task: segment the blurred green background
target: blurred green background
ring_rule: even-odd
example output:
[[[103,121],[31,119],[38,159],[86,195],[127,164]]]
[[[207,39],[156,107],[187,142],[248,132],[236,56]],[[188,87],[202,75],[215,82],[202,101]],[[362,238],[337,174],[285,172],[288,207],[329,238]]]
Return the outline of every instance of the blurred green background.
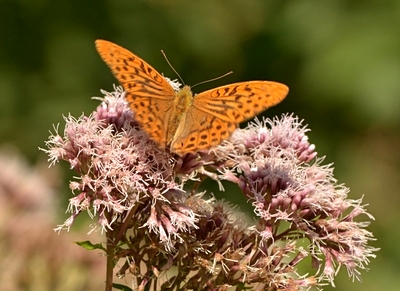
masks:
[[[72,114],[77,117],[83,112],[89,114],[99,104],[91,96],[101,96],[100,89],[111,91],[116,81],[95,50],[94,41],[99,38],[112,41],[136,53],[158,70],[171,78],[175,77],[159,50],[163,49],[171,62],[188,85],[212,78],[233,70],[234,74],[219,80],[196,87],[196,92],[233,82],[251,80],[275,80],[290,86],[290,94],[283,103],[267,111],[265,115],[270,117],[288,112],[299,116],[310,127],[309,140],[316,145],[320,156],[327,155],[325,163],[335,163],[335,177],[351,189],[349,198],[358,199],[363,195],[367,209],[377,220],[368,228],[379,239],[371,244],[381,249],[369,265],[370,271],[362,271],[363,282],[352,283],[343,268],[336,281],[336,289],[329,287],[325,290],[400,290],[400,249],[396,247],[400,237],[400,196],[398,192],[400,180],[400,0],[333,1],[269,0],[190,1],[176,0],[148,1],[120,0],[100,1],[0,0],[0,143],[15,146],[32,163],[48,158],[37,147],[43,147],[53,124],[63,124],[62,115]],[[64,178],[65,202],[69,197],[68,178]],[[60,210],[60,222],[66,217]]]

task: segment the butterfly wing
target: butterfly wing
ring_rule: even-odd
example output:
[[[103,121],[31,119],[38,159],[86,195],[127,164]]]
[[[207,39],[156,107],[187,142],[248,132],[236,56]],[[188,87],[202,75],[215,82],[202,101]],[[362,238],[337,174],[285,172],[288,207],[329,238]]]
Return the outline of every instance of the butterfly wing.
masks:
[[[192,103],[179,125],[171,145],[171,151],[181,154],[188,152],[195,152],[202,149],[206,149],[212,146],[217,145],[230,136],[234,130],[238,127],[239,123],[255,116],[268,108],[277,104],[283,100],[287,94],[289,90],[287,86],[281,83],[266,81],[251,81],[227,85],[203,92],[195,96]]]
[[[152,67],[143,60],[129,51],[111,42],[103,40],[96,40],[96,48],[101,57],[110,68],[116,78],[124,88],[126,92],[126,98],[132,110],[135,114],[134,118],[150,137],[150,138],[158,143],[160,147],[165,148],[167,141],[167,137],[168,121],[170,120],[173,109],[173,102],[175,93],[172,87],[165,78]]]

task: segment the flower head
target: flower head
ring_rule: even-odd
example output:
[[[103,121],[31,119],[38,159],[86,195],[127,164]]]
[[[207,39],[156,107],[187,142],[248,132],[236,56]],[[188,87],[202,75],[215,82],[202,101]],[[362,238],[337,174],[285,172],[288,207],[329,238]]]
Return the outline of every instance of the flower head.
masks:
[[[69,185],[76,195],[70,201],[70,218],[57,229],[69,228],[80,213],[85,212],[97,218],[98,226],[107,233],[115,251],[114,256],[128,258],[118,274],[124,275],[135,261],[135,276],[141,286],[147,285],[155,270],[168,272],[174,266],[178,268],[177,273],[171,273],[171,279],[157,282],[161,287],[174,289],[219,290],[242,284],[267,290],[305,290],[312,286],[319,286],[327,281],[332,283],[339,266],[345,266],[350,274],[357,278],[375,249],[367,245],[374,238],[365,228],[368,222],[358,222],[360,215],[365,214],[368,220],[372,218],[361,205],[361,200],[347,200],[348,188],[336,183],[331,166],[321,165],[324,158],[318,158],[314,145],[310,144],[306,134],[308,130],[297,117],[287,115],[271,120],[256,121],[244,129],[237,129],[230,139],[209,150],[180,157],[158,147],[137,124],[124,99],[124,91],[119,87],[112,93],[106,93],[101,104],[93,114],[76,119],[70,116],[65,118],[66,124],[64,135],[53,134],[47,143],[49,159],[53,163],[59,160],[66,160],[80,176]],[[239,191],[251,204],[258,219],[252,226],[237,209],[223,202],[205,198],[203,193],[197,191],[199,183],[207,176],[219,181],[224,180],[237,184]],[[310,258],[316,270],[313,275],[301,275],[297,267],[305,258]],[[141,274],[141,263],[147,266]]]

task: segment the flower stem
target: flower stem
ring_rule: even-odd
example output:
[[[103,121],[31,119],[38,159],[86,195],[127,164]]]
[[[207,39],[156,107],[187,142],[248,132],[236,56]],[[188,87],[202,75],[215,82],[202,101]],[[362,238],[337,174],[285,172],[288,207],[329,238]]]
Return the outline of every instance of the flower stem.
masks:
[[[136,212],[137,208],[139,207],[139,203],[136,203],[132,209],[130,211],[124,222],[119,231],[115,239],[114,244],[115,245],[117,245],[123,236],[126,232],[130,222],[131,222],[131,219]]]
[[[113,279],[114,258],[115,246],[114,237],[113,239],[114,234],[112,230],[110,230],[106,232],[106,251],[107,255],[106,272],[106,291],[112,291]],[[112,214],[109,210],[106,215],[110,223],[112,215]]]

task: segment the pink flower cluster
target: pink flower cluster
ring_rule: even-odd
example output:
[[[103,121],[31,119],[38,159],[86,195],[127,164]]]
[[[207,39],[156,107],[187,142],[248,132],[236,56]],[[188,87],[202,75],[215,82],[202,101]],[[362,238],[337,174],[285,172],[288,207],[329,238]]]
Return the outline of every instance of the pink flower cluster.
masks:
[[[332,283],[339,267],[344,266],[352,276],[359,278],[359,270],[364,268],[375,249],[367,244],[374,236],[364,228],[372,218],[361,205],[361,199],[355,201],[347,199],[348,188],[336,183],[331,166],[321,166],[322,158],[317,158],[314,145],[310,144],[306,135],[307,130],[298,118],[288,115],[270,120],[256,121],[244,129],[238,129],[229,139],[211,150],[180,157],[158,147],[134,121],[134,116],[125,102],[123,90],[119,87],[113,93],[106,93],[101,104],[93,114],[76,119],[70,116],[65,118],[66,124],[63,136],[56,133],[49,138],[46,151],[52,164],[60,160],[67,161],[79,176],[69,185],[76,195],[70,199],[69,211],[72,216],[58,230],[69,229],[78,215],[84,211],[97,218],[97,227],[114,234],[107,239],[113,241],[114,258],[127,258],[118,275],[125,275],[128,271],[133,275],[139,288],[150,284],[171,290],[222,290],[228,286],[246,286],[268,290],[305,290],[313,286],[319,287],[328,282]],[[207,176],[217,181],[226,180],[238,184],[237,196],[241,192],[253,207],[257,222],[249,225],[238,210],[225,202],[206,199],[197,190],[199,184]],[[312,275],[301,274],[298,264],[308,258],[315,269]],[[153,275],[172,271],[169,276],[163,278]],[[360,222],[360,214],[364,214],[368,221]]]

